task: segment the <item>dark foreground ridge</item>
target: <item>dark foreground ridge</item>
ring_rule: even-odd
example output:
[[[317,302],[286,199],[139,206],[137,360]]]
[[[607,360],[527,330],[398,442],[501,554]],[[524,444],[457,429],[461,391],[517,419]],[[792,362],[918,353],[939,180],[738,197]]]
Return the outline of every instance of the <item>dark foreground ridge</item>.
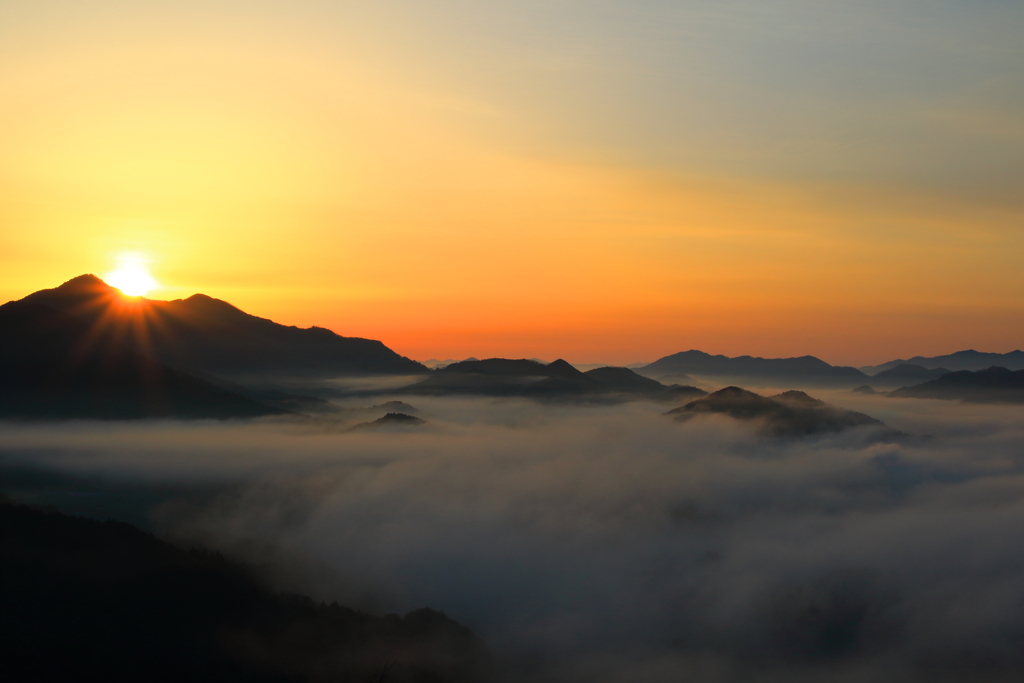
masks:
[[[758,420],[762,422],[761,432],[765,435],[779,437],[805,436],[822,433],[838,432],[857,427],[885,427],[884,423],[867,415],[829,405],[800,391],[788,391],[773,397],[765,397],[737,387],[727,387],[706,397],[689,403],[665,414],[683,422],[702,414],[724,414],[736,419],[748,421]]]
[[[315,327],[305,329],[283,325],[245,313],[229,303],[201,294],[183,300],[157,301],[141,298],[127,298],[95,276],[81,275],[56,288],[35,292],[22,300],[69,314],[88,325],[98,340],[114,340],[140,353],[178,369],[237,379],[264,377],[322,377],[385,374],[414,375],[428,372],[425,366],[397,354],[379,341],[338,335],[327,329]]]
[[[390,683],[468,683],[485,679],[489,658],[479,638],[440,612],[424,608],[404,615],[377,617],[333,604],[317,604],[305,597],[274,594],[261,586],[246,569],[210,552],[180,550],[125,523],[96,521],[33,509],[4,499],[0,503],[0,632],[3,643],[0,678],[9,683],[44,683],[72,681],[104,683],[139,682],[300,683],[326,681],[386,681]]]
[[[898,389],[889,393],[890,398],[929,398],[981,403],[1024,403],[1024,370],[1013,371],[1002,367],[992,367],[987,369],[974,372],[968,371],[951,372],[931,381],[917,385]]]

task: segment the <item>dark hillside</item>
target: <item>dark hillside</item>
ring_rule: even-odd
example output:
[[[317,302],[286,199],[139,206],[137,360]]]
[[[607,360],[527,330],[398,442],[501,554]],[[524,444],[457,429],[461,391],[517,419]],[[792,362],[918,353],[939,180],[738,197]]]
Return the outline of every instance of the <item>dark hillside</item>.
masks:
[[[423,609],[404,615],[373,616],[336,605],[317,605],[305,597],[276,595],[260,586],[245,569],[209,552],[180,550],[122,522],[102,522],[41,511],[3,501],[0,505],[0,638],[3,642],[0,675],[8,683],[90,682],[270,682],[373,681],[387,671],[386,681],[397,683],[459,683],[483,680],[487,656],[481,642],[469,631],[439,612]]]

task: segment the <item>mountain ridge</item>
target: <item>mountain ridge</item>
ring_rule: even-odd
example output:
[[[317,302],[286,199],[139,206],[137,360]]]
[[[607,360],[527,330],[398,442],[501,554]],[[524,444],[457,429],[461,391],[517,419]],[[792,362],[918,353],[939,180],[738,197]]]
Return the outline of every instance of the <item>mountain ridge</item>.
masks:
[[[87,274],[73,278],[58,287],[34,292],[20,301],[42,304],[77,317],[94,328],[96,334],[117,340],[138,352],[185,371],[198,371],[234,379],[258,376],[333,376],[387,374],[417,375],[429,372],[425,366],[395,353],[380,341],[356,337],[344,337],[322,327],[302,328],[284,325],[247,313],[230,303],[204,294],[195,294],[187,298],[165,301],[126,297],[96,276]]]
[[[1002,367],[991,367],[985,370],[975,371],[964,370],[952,372],[922,384],[896,389],[887,395],[892,398],[929,398],[949,400],[959,400],[971,403],[1024,403],[1024,370],[1013,371]]]
[[[996,366],[1014,370],[1024,369],[1024,351],[1016,350],[1006,353],[982,352],[971,349],[967,349],[950,354],[930,357],[916,356],[909,359],[899,359],[873,366],[865,366],[859,369],[870,375],[893,368],[902,364],[914,364],[930,369],[942,367],[950,371],[969,370],[973,371],[982,370]]]
[[[783,382],[791,385],[798,383],[828,386],[855,386],[866,383],[868,376],[856,368],[844,366],[833,366],[813,356],[773,359],[748,356],[729,357],[724,355],[712,355],[702,351],[692,349],[666,356],[639,369],[638,373],[656,379],[678,375],[687,375],[723,378],[739,378]]]
[[[705,394],[702,390],[692,387],[667,386],[627,368],[606,367],[582,372],[563,359],[557,359],[548,364],[532,359],[489,358],[491,359],[460,361],[435,370],[425,379],[402,389],[395,393],[435,395],[460,394],[533,398],[545,400],[631,400],[641,398],[653,398],[663,400]]]

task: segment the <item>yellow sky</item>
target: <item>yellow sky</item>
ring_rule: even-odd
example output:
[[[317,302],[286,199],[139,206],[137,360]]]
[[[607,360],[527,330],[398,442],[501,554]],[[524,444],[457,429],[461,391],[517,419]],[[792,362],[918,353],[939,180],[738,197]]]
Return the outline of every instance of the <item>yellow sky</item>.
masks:
[[[913,98],[877,95],[867,108],[851,75],[847,108],[829,120],[830,99],[812,83],[773,96],[745,83],[731,63],[717,63],[720,89],[695,65],[667,67],[620,61],[622,74],[584,48],[606,48],[611,39],[591,25],[591,41],[559,50],[530,47],[529,25],[503,43],[465,42],[466,66],[445,38],[464,35],[457,22],[439,28],[358,15],[343,29],[315,2],[294,15],[269,2],[262,13],[223,2],[218,14],[108,14],[124,5],[92,3],[90,21],[59,23],[41,13],[14,16],[18,39],[0,52],[0,292],[6,301],[86,272],[109,273],[125,251],[145,254],[161,287],[152,298],[178,298],[200,291],[286,324],[327,326],[342,334],[377,338],[409,357],[516,356],[626,363],[693,348],[719,353],[776,356],[814,354],[831,362],[858,364],[968,348],[1005,352],[1024,345],[1024,235],[1014,154],[1024,143],[1016,102],[993,100],[978,82],[978,104],[957,96],[936,109],[932,90]],[[730,119],[739,107],[763,107],[755,120]],[[673,74],[683,74],[672,104],[663,90]],[[614,96],[648,98],[649,114]],[[1020,53],[1010,51],[1000,64],[1016,65]],[[808,118],[802,130],[787,130],[800,115]],[[564,97],[556,84],[579,86]]]

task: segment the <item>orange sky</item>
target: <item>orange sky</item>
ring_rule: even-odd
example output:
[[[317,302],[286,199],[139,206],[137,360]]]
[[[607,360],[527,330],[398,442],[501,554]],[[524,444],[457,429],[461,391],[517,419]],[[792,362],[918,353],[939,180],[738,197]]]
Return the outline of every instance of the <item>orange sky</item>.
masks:
[[[384,10],[339,12],[321,3],[184,3],[173,11],[154,4],[41,2],[37,8],[0,9],[0,297],[11,300],[85,272],[110,273],[122,252],[144,253],[160,286],[152,298],[177,298],[201,291],[282,323],[327,326],[342,334],[377,338],[413,359],[506,356],[618,363],[646,361],[681,350],[772,356],[813,354],[835,363],[862,364],[969,348],[1003,352],[1024,346],[1023,117],[1019,93],[1001,88],[1024,64],[1002,14],[968,26],[984,48],[952,41],[964,18],[952,14],[888,34],[865,20],[829,42],[789,20],[801,11],[812,28],[835,17],[807,15],[807,3],[779,3],[792,14],[747,13],[724,19],[701,2],[681,3],[674,34],[659,18],[610,1],[571,31],[575,2],[552,10],[530,3],[486,11],[456,2],[428,4],[438,11],[422,19],[418,5],[388,1]],[[851,48],[866,44],[892,59],[887,68]],[[937,78],[949,62],[961,68],[956,77]]]

